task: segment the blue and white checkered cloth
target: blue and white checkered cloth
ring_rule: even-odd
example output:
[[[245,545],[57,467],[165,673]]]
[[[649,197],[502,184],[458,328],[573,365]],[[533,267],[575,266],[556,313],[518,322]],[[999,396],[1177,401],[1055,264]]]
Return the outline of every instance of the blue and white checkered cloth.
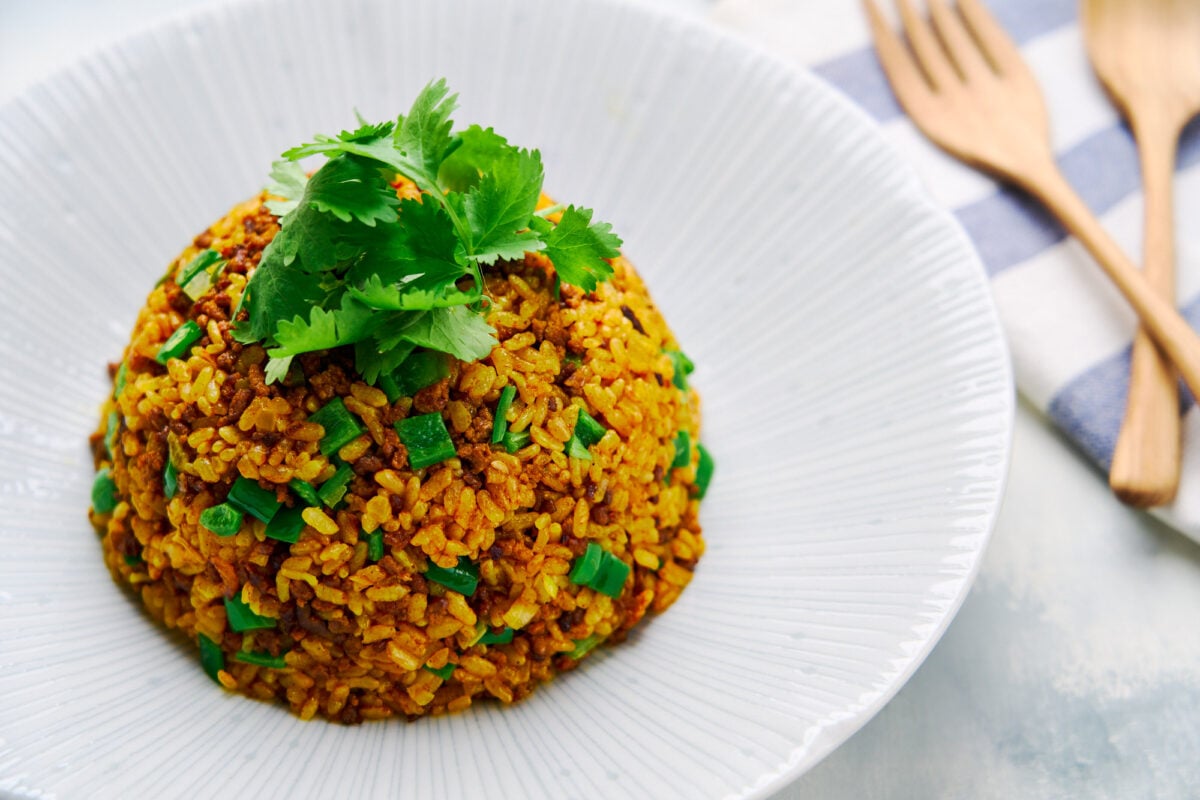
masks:
[[[974,241],[988,273],[1011,348],[1019,390],[1032,404],[1045,413],[1106,474],[1125,406],[1131,343],[1137,320],[1080,245],[1067,236],[1059,224],[1032,201],[940,153],[921,136],[897,104],[873,52],[860,3],[847,0],[721,0],[713,10],[713,20],[814,71],[869,113],[881,125],[884,136],[917,170],[937,201],[951,209]],[[1139,166],[1134,141],[1090,69],[1077,16],[1077,0],[984,0],[1021,49],[1041,84],[1051,116],[1056,153],[1068,179],[1134,261],[1140,261],[1142,218]],[[1178,292],[1184,315],[1200,328],[1200,216],[1200,123],[1193,123],[1181,141],[1176,180]],[[1200,541],[1200,418],[1191,397],[1185,394],[1183,478],[1175,504],[1156,512],[1168,523]]]

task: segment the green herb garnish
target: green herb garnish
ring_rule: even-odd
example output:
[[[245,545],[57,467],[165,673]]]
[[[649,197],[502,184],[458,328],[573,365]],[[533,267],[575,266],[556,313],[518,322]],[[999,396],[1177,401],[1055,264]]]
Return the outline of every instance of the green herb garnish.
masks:
[[[365,428],[356,417],[346,409],[343,401],[340,397],[336,397],[307,418],[309,422],[320,424],[325,431],[319,445],[320,452],[328,457],[363,433]]]
[[[368,545],[368,559],[372,562],[378,562],[385,555],[385,549],[382,530],[378,529],[368,534],[364,533],[360,534],[360,539],[364,539]]]
[[[333,508],[338,505],[346,494],[350,483],[354,476],[353,468],[347,464],[341,464],[330,478],[317,489],[317,494],[321,502],[328,507]]]
[[[268,653],[262,652],[257,652],[237,651],[233,657],[237,661],[253,665],[275,669],[283,669],[287,667],[283,655],[277,656],[273,656]]]
[[[477,640],[477,644],[491,645],[494,644],[507,644],[512,642],[514,637],[514,630],[507,626],[499,632],[493,632],[489,629]]]
[[[689,387],[687,376],[691,374],[694,370],[694,363],[681,350],[663,350],[664,354],[671,360],[673,367],[673,382],[676,387],[683,391],[687,391]]]
[[[482,266],[541,250],[553,263],[560,279],[590,291],[613,274],[608,260],[617,256],[621,242],[607,223],[593,222],[591,209],[567,206],[557,225],[535,214],[544,175],[539,152],[518,148],[491,130],[473,126],[454,134],[450,117],[457,103],[442,79],[421,91],[409,112],[393,122],[368,124],[288,150],[273,167],[270,209],[280,217],[281,230],[266,249],[246,288],[247,320],[239,323],[234,334],[243,343],[263,341],[268,345],[267,381],[281,380],[297,354],[354,344],[357,371],[371,384],[392,373],[418,347],[472,361],[485,357],[497,342],[484,317]],[[399,199],[390,182],[398,173],[423,191],[422,200]],[[329,159],[308,179],[298,160],[321,154]]]
[[[271,521],[282,505],[278,500],[274,491],[264,489],[254,480],[239,476],[232,485],[227,496],[227,503],[267,524]]]
[[[582,406],[579,410],[575,428],[571,437],[567,442],[564,449],[569,456],[586,460],[592,459],[589,448],[600,441],[603,437],[607,429],[593,418]]]
[[[289,488],[309,506],[320,506],[321,502],[316,489],[310,484],[298,479],[293,479],[288,483]]]
[[[254,613],[237,595],[231,598],[225,598],[224,602],[228,624],[233,631],[242,632],[253,630],[274,628],[276,624],[276,619]]]
[[[173,332],[164,343],[154,358],[160,364],[165,365],[170,358],[180,358],[187,354],[193,344],[203,336],[203,332],[195,321],[188,320]]]
[[[695,479],[696,495],[697,499],[704,499],[715,468],[715,463],[711,453],[707,450],[703,444],[698,444],[699,458]]]
[[[507,431],[507,421],[506,417],[516,393],[516,387],[508,384],[501,392],[496,409],[491,440],[494,445],[502,442]]]
[[[107,514],[112,512],[117,504],[117,490],[108,467],[104,467],[97,472],[94,479],[91,495],[93,508],[97,514]]]
[[[600,636],[595,633],[580,640],[574,641],[574,648],[566,654],[568,658],[577,660],[583,657],[603,641],[604,637]]]
[[[415,470],[430,466],[455,456],[456,451],[441,415],[437,411],[397,421],[394,426],[402,442],[408,450],[408,458],[411,468]]]
[[[225,263],[218,252],[208,248],[196,255],[183,269],[177,279],[177,284],[181,286],[183,291],[191,300],[196,301],[211,288]]]
[[[626,579],[631,571],[631,567],[619,558],[604,550],[596,542],[589,542],[583,555],[576,559],[568,576],[569,580],[576,584],[585,586],[614,598],[620,595]]]
[[[671,469],[687,467],[691,459],[691,441],[690,434],[685,430],[679,430],[673,443],[674,449],[674,457],[670,466]]]
[[[456,667],[456,665],[452,663],[448,663],[441,668],[436,668],[425,665],[424,669],[432,673],[444,681],[449,680],[452,676]]]
[[[589,542],[583,555],[576,559],[568,576],[571,582],[582,585],[588,584],[597,575],[604,552],[601,546],[595,542]]]
[[[506,451],[512,455],[528,445],[531,439],[531,434],[527,430],[518,432],[508,431],[504,434],[502,443]]]
[[[223,503],[210,507],[201,512],[199,519],[200,525],[220,537],[226,537],[234,535],[239,531],[244,520],[243,512],[229,503]]]
[[[402,396],[411,396],[449,375],[449,366],[443,353],[424,350],[418,350],[406,358],[399,368],[390,374],[381,376],[378,381],[378,385],[385,393],[390,403]]]
[[[459,558],[457,565],[450,568],[443,568],[430,561],[423,576],[428,580],[438,583],[447,588],[469,597],[475,592],[479,579],[479,573],[478,566],[464,556]]]
[[[225,668],[225,660],[224,655],[219,645],[201,632],[198,637],[201,665],[206,674],[215,682],[220,683],[218,673]]]

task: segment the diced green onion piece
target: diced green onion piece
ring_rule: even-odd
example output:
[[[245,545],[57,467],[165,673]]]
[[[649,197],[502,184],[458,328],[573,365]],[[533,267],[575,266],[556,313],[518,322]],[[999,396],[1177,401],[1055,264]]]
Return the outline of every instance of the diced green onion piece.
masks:
[[[222,537],[227,537],[236,534],[240,529],[244,520],[243,512],[228,503],[224,503],[205,509],[200,515],[199,521],[202,526],[216,535]]]
[[[584,358],[580,355],[568,352],[564,357],[564,360],[576,366],[582,365]]]
[[[276,619],[254,613],[239,597],[235,596],[231,598],[225,598],[224,602],[228,624],[233,631],[242,632],[253,630],[274,628],[276,624]]]
[[[217,250],[207,249],[197,254],[180,272],[176,280],[177,285],[185,286],[194,278],[203,271],[223,260]]]
[[[512,643],[514,636],[514,630],[510,627],[506,626],[503,630],[497,633],[492,632],[490,629],[481,636],[476,643],[488,645],[493,644],[503,644]]]
[[[215,682],[220,683],[218,673],[225,668],[225,660],[224,655],[219,645],[204,634],[198,634],[201,665],[206,674]]]
[[[626,579],[631,571],[631,567],[620,559],[610,553],[605,552],[599,571],[591,583],[591,587],[597,591],[610,597],[615,598],[620,596]]]
[[[303,506],[298,505],[291,508],[282,508],[267,525],[264,532],[266,537],[287,543],[294,543],[298,541],[300,534],[307,524],[302,517]]]
[[[203,336],[203,332],[195,321],[188,320],[173,332],[160,349],[155,358],[158,363],[164,365],[172,358],[179,358],[186,354],[192,345]]]
[[[411,354],[393,373],[379,378],[379,385],[388,397],[390,403],[402,396],[411,396],[444,378],[449,375],[449,365],[444,355],[434,351],[420,350]]]
[[[607,430],[604,426],[597,421],[584,409],[580,407],[574,432],[574,436],[585,446],[589,447],[601,441]]]
[[[309,417],[307,421],[319,424],[324,428],[324,435],[320,441],[320,452],[326,456],[331,455],[363,433],[365,429],[356,417],[347,410],[341,398],[335,398]]]
[[[234,656],[235,660],[243,663],[275,669],[285,669],[287,665],[282,654],[279,656],[272,656],[268,653],[262,652],[252,652],[238,651]]]
[[[516,386],[510,385],[502,389],[497,405],[494,420],[491,441],[495,445],[501,443],[507,431],[507,421],[506,417],[516,393]]]
[[[395,423],[395,428],[401,441],[407,448],[410,467],[415,470],[430,466],[441,462],[456,455],[456,451],[440,413],[433,412],[404,419]]]
[[[344,463],[339,466],[334,475],[324,482],[317,491],[318,497],[323,504],[331,508],[335,507],[343,498],[354,475],[352,467]]]
[[[132,567],[144,563],[144,560],[138,555],[124,555],[123,559],[127,566]]]
[[[583,657],[603,641],[604,637],[596,634],[593,634],[580,640],[576,640],[574,648],[565,655],[573,660],[577,660]]]
[[[694,364],[682,351],[676,350],[664,350],[663,353],[669,357],[673,365],[673,382],[676,387],[683,391],[687,391],[689,387],[687,378],[694,370]]]
[[[440,668],[435,668],[425,665],[424,669],[432,673],[440,678],[444,681],[449,680],[452,676],[456,667],[456,665],[452,663],[448,663]]]
[[[503,445],[506,451],[511,454],[515,453],[528,445],[531,439],[531,435],[528,430],[516,432],[510,431],[506,432],[503,438]]]
[[[309,506],[318,506],[322,504],[316,489],[310,484],[298,479],[293,479],[288,484],[289,488]]]
[[[365,539],[368,545],[368,559],[372,562],[377,562],[384,556],[385,552],[382,529],[378,529],[368,534],[366,533],[362,534],[360,538]]]
[[[445,587],[469,597],[475,592],[479,579],[479,567],[468,558],[463,556],[458,559],[458,564],[451,568],[443,568],[430,561],[426,571],[424,577]]]
[[[568,576],[571,582],[581,585],[586,585],[594,579],[599,569],[604,552],[601,546],[595,542],[589,542],[583,555],[576,559]]]
[[[588,449],[602,439],[607,429],[597,421],[584,409],[580,407],[575,428],[565,447],[565,451],[568,456],[588,460],[592,459]]]
[[[108,467],[98,470],[94,479],[91,496],[93,508],[97,514],[107,514],[112,512],[117,504],[116,487]]]
[[[104,440],[106,451],[110,459],[113,457],[114,449],[120,425],[120,420],[117,411],[114,409],[109,412],[106,423],[106,430]]]
[[[695,477],[696,497],[702,500],[705,496],[715,468],[715,463],[711,453],[707,450],[703,444],[698,444],[697,448],[699,452],[699,461]]]
[[[237,508],[251,515],[265,523],[270,522],[282,505],[278,500],[274,491],[264,489],[254,480],[239,476],[233,484],[227,496],[227,501]]]
[[[690,463],[691,457],[691,441],[689,433],[685,430],[679,430],[674,443],[675,456],[670,466],[673,469],[686,467]]]
[[[168,459],[164,468],[163,477],[164,496],[169,500],[175,496],[178,486],[178,475],[174,464]]]
[[[123,361],[118,368],[114,381],[114,398],[119,398],[125,388],[127,381],[127,362]]]

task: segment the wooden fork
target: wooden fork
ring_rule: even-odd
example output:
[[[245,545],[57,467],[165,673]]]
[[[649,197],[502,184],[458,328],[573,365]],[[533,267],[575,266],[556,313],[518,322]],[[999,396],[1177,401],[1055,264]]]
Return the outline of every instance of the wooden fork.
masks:
[[[1171,301],[1175,295],[1175,257],[1172,188],[1178,139],[1186,123],[1200,111],[1200,0],[1084,0],[1081,7],[1084,38],[1095,72],[1128,120],[1137,140],[1142,172],[1144,204],[1143,272],[1162,297]],[[1166,503],[1175,495],[1180,476],[1181,427],[1177,378],[1162,360],[1154,344],[1139,331],[1133,345],[1128,398],[1124,420],[1114,448],[1109,478],[1111,488],[1124,501],[1139,507]]]
[[[918,13],[910,0],[897,0],[909,47],[893,32],[873,0],[864,0],[878,56],[901,105],[926,137],[958,159],[1015,184],[1043,203],[1085,246],[1139,315],[1143,326],[1178,370],[1193,393],[1200,391],[1200,339],[1170,302],[1159,296],[1067,182],[1055,162],[1050,139],[1048,115],[1037,83],[1015,46],[979,0],[959,0],[956,11],[943,0],[927,0],[933,27]]]

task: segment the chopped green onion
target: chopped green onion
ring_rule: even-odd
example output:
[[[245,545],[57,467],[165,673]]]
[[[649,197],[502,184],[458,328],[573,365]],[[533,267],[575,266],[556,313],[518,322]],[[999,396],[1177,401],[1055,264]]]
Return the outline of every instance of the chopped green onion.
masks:
[[[691,441],[689,433],[685,430],[680,430],[677,434],[674,444],[675,455],[670,466],[671,469],[687,467],[690,462],[691,458]]]
[[[206,264],[204,268],[197,272],[189,279],[181,284],[184,294],[195,302],[203,295],[210,290],[218,278],[226,262],[212,250],[206,252],[216,255],[216,260]]]
[[[272,656],[268,653],[262,652],[253,652],[237,651],[234,656],[234,660],[248,664],[275,669],[283,669],[287,667],[283,655],[277,656]]]
[[[320,441],[320,451],[324,456],[329,456],[362,434],[365,429],[354,415],[347,411],[341,398],[335,398],[320,409],[308,417],[308,421],[320,424],[324,429],[324,435]]]
[[[501,443],[507,431],[507,421],[506,417],[516,393],[516,387],[508,384],[501,392],[496,409],[491,440],[493,444]]]
[[[236,534],[240,529],[244,520],[243,512],[228,503],[223,503],[206,509],[201,513],[199,521],[202,526],[218,536],[227,537]]]
[[[694,364],[681,350],[663,350],[664,354],[668,356],[673,365],[673,382],[676,387],[683,391],[687,391],[689,387],[687,378],[694,370]]]
[[[601,440],[605,434],[607,429],[592,417],[582,406],[579,410],[576,425],[571,437],[566,444],[565,451],[568,456],[588,460],[592,459],[588,448]]]
[[[120,365],[116,373],[114,381],[114,398],[119,398],[125,388],[127,381],[127,362],[123,361]]]
[[[97,514],[107,514],[112,512],[117,504],[116,487],[108,467],[104,467],[97,472],[94,479],[91,496],[93,508]]]
[[[233,484],[227,496],[227,501],[237,508],[251,515],[265,523],[270,522],[282,505],[278,500],[275,491],[264,489],[254,480],[239,476]]]
[[[424,669],[434,674],[444,681],[449,680],[452,676],[456,667],[456,665],[452,663],[448,663],[440,668],[435,668],[425,665]]]
[[[699,461],[695,477],[696,497],[702,500],[705,496],[715,468],[715,463],[711,453],[707,450],[703,444],[698,444],[697,448],[699,452]]]
[[[293,479],[288,483],[289,488],[309,506],[320,506],[321,502],[316,489],[310,484],[297,479]]]
[[[307,526],[302,516],[304,507],[298,505],[294,507],[281,509],[266,526],[264,533],[266,537],[287,543],[294,543],[298,541],[301,531]]]
[[[506,626],[502,631],[495,633],[488,629],[475,643],[488,645],[493,644],[507,644],[512,642],[514,637],[514,630],[510,627]]]
[[[443,354],[433,351],[421,350],[413,353],[391,374],[379,377],[379,386],[387,396],[390,403],[402,396],[411,396],[444,378],[449,375],[449,366]]]
[[[569,659],[577,660],[583,657],[603,641],[604,637],[597,634],[592,634],[580,640],[576,640],[574,648],[566,654]]]
[[[337,469],[334,475],[324,482],[317,491],[317,495],[322,503],[331,508],[335,507],[342,500],[346,493],[350,482],[354,476],[353,468],[348,464],[343,463]]]
[[[104,441],[106,451],[110,459],[113,457],[114,449],[120,425],[120,420],[117,411],[114,409],[109,412],[107,417]]]
[[[631,567],[620,559],[610,553],[605,552],[599,571],[590,585],[595,590],[610,597],[615,598],[620,596],[626,579],[631,571]]]
[[[571,582],[582,585],[586,585],[594,579],[600,567],[604,552],[601,546],[595,542],[589,542],[583,555],[576,559],[568,577]]]
[[[164,468],[163,477],[164,496],[169,500],[175,496],[178,486],[178,475],[175,467],[168,457],[167,463]]]
[[[123,558],[125,564],[130,567],[134,567],[145,562],[140,555],[125,555]]]
[[[382,529],[378,529],[368,534],[364,533],[359,537],[366,540],[368,547],[368,559],[372,562],[378,562],[384,556],[385,552]]]
[[[475,592],[479,579],[479,567],[468,558],[462,555],[455,567],[443,568],[430,560],[424,577],[445,587],[469,597]]]
[[[160,349],[154,359],[164,366],[170,358],[179,358],[186,354],[192,345],[203,336],[203,332],[196,322],[188,320],[173,332]]]
[[[506,451],[511,454],[515,453],[528,445],[531,439],[531,435],[528,430],[516,432],[510,431],[506,432],[503,438],[503,445]]]
[[[441,462],[456,455],[456,450],[440,414],[435,412],[402,419],[394,424],[401,441],[407,448],[409,463],[413,470],[421,469]]]
[[[276,619],[254,613],[239,597],[235,596],[231,598],[225,598],[224,602],[228,624],[233,631],[238,632],[253,630],[274,628],[276,624]]]
[[[564,357],[565,361],[576,366],[582,365],[584,358],[580,355],[568,352]]]
[[[222,261],[221,255],[216,251],[209,248],[197,254],[181,271],[176,280],[177,285],[185,286],[195,277],[210,267]]]
[[[225,668],[225,661],[224,654],[218,644],[201,632],[198,636],[201,665],[206,674],[215,682],[220,683],[218,673]]]

